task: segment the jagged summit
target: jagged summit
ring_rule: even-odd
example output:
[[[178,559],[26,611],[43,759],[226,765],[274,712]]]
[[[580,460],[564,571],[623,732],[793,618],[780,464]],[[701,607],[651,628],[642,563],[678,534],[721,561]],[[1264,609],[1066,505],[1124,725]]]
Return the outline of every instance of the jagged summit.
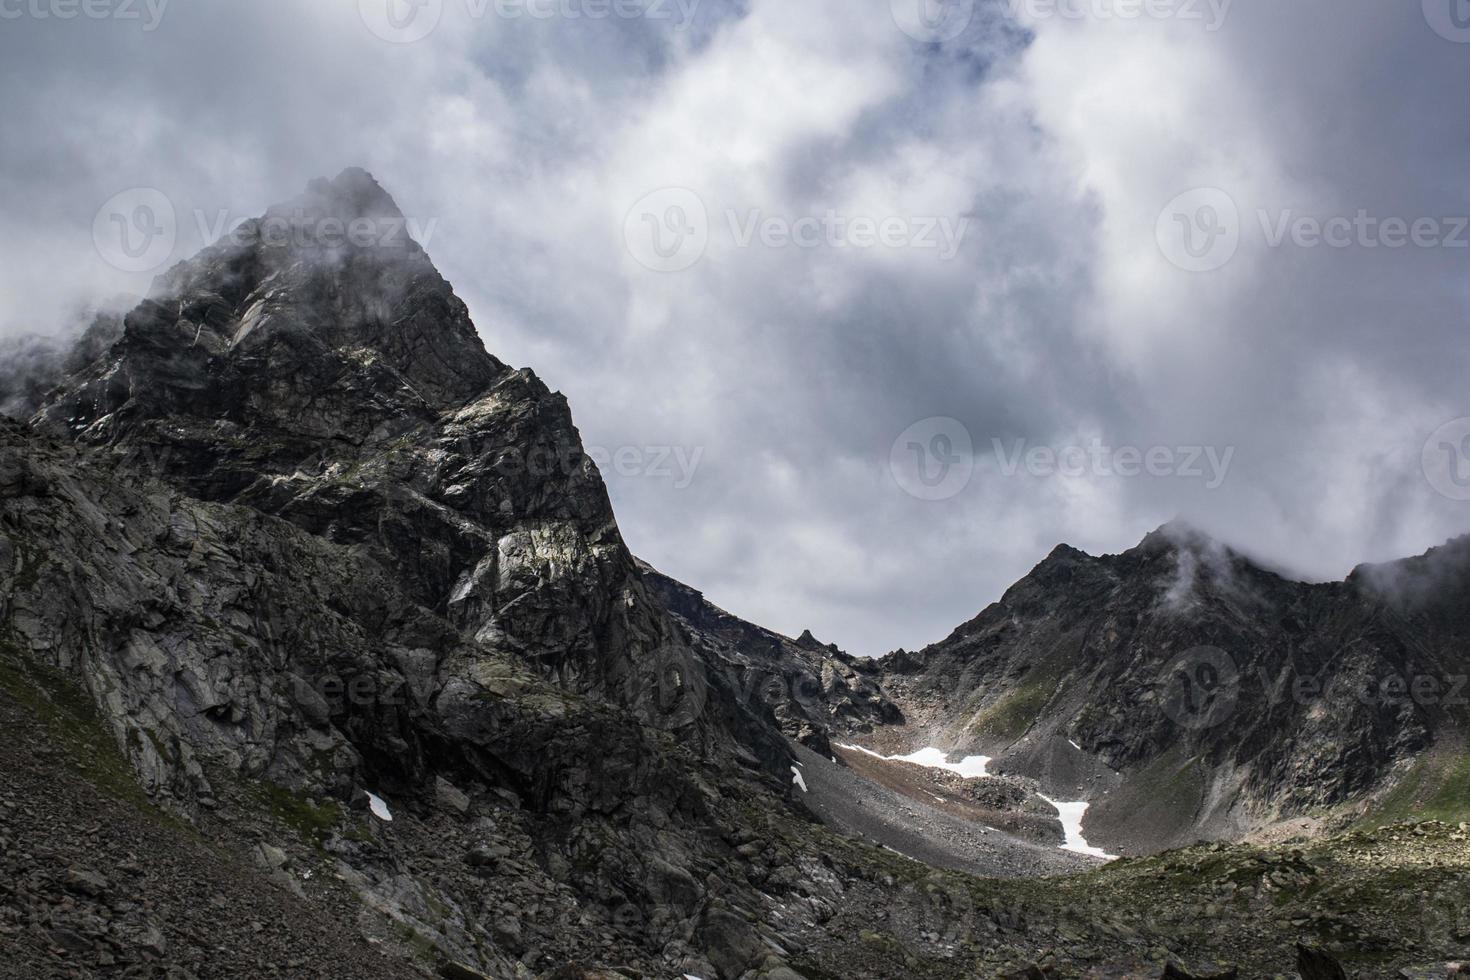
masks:
[[[1203,550],[1223,547],[1217,540],[1194,524],[1182,518],[1177,517],[1150,532],[1145,536],[1135,550],[1158,550],[1171,548],[1178,549]]]
[[[1090,559],[1094,557],[1082,550],[1065,543],[1060,543],[1052,550],[1044,561],[1084,559]]]
[[[1470,534],[1451,540],[1420,555],[1392,562],[1360,565],[1347,577],[1348,588],[1400,612],[1435,622],[1439,630],[1470,633],[1470,604],[1465,597],[1470,594]]]
[[[1038,569],[1053,565],[1106,561],[1128,556],[1155,556],[1160,554],[1177,552],[1212,553],[1235,553],[1232,549],[1192,523],[1182,518],[1176,518],[1147,533],[1137,544],[1118,555],[1095,556],[1068,543],[1060,543],[1037,565]]]
[[[305,194],[291,202],[271,208],[267,214],[286,213],[298,209],[310,214],[326,214],[349,220],[363,217],[372,218],[384,217],[403,218],[403,214],[393,198],[367,170],[357,167],[348,167],[332,179],[321,177],[312,179],[308,184]]]
[[[797,645],[809,650],[819,650],[835,654],[841,652],[835,643],[823,643],[814,636],[810,629],[804,629],[796,641]]]
[[[349,168],[334,178],[314,178],[298,196],[270,206],[263,215],[244,222],[225,233],[221,240],[156,278],[148,297],[164,305],[188,292],[213,291],[228,300],[237,300],[265,279],[301,263],[342,278],[334,287],[339,293],[363,289],[380,302],[396,289],[402,290],[414,276],[439,277],[394,199],[370,174],[359,168]]]
[[[91,442],[114,443],[136,428],[167,417],[187,427],[223,425],[271,430],[287,450],[282,467],[298,463],[301,440],[346,439],[359,444],[393,436],[480,397],[509,370],[486,351],[463,304],[412,238],[393,199],[363,170],[347,170],[333,180],[316,180],[298,199],[279,205],[157,278],[148,299],[127,315],[122,339],[108,354],[70,382],[65,395],[43,408],[36,422],[43,430]]]
[[[1350,574],[1347,580],[1387,586],[1393,581],[1407,577],[1416,578],[1435,578],[1460,572],[1470,567],[1470,533],[1450,539],[1442,545],[1430,548],[1420,555],[1388,562],[1359,564]]]

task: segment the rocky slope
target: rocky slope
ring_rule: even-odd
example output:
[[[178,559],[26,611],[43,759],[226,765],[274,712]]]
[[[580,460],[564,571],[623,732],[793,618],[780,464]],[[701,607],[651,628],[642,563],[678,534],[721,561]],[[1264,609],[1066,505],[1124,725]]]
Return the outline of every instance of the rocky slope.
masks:
[[[472,980],[481,973],[445,956],[465,939],[489,976],[565,980],[625,980],[682,976],[825,980],[840,978],[1124,978],[1285,977],[1442,978],[1454,974],[1470,949],[1470,826],[1430,822],[1391,826],[1308,844],[1200,847],[1148,859],[1120,861],[1087,875],[1040,881],[1004,881],[939,871],[822,829],[778,807],[752,813],[762,794],[732,782],[704,795],[725,825],[733,857],[697,884],[725,887],[684,939],[649,942],[635,909],[603,907],[564,884],[534,805],[475,790],[467,803],[450,787],[419,799],[394,797],[394,821],[261,787],[221,782],[219,804],[191,821],[151,802],[134,781],[100,710],[64,676],[8,651],[0,657],[0,721],[13,736],[0,749],[0,977],[30,980],[69,977],[437,977]],[[675,892],[661,914],[661,928],[672,928],[692,900]],[[759,885],[769,904],[744,906],[740,878]]]
[[[1139,705],[1190,723],[1190,710],[1128,695],[1169,641],[1289,630],[1308,649],[1362,633],[1344,611],[1375,609],[1374,649],[1385,662],[1404,662],[1392,638],[1414,637],[1417,662],[1443,667],[1464,623],[1459,550],[1360,575],[1324,593],[1209,561],[1186,584],[1180,547],[1167,541],[1114,560],[1066,554],[944,645],[875,665],[743,623],[631,558],[563,398],[487,353],[463,305],[402,228],[398,206],[365,172],[347,170],[160,277],[145,302],[16,386],[8,411],[38,410],[27,424],[0,420],[0,721],[13,736],[0,752],[0,977],[425,976],[573,980],[694,975],[709,980],[1161,975],[1168,961],[1209,969],[1226,959],[1253,975],[1290,969],[1296,940],[1331,946],[1366,970],[1456,956],[1470,936],[1446,909],[1468,907],[1465,828],[1439,823],[1332,840],[1307,857],[1282,846],[1191,851],[1060,879],[1000,881],[957,872],[1028,875],[1087,866],[1059,851],[1022,778],[974,785],[895,768],[869,780],[830,761],[834,740],[919,737],[998,746],[1023,777],[1126,779],[1179,741]],[[1213,714],[1185,743],[1213,762],[1230,759],[1226,725],[1242,724],[1250,762],[1307,801],[1358,792],[1405,759],[1420,759],[1380,807],[1386,813],[1455,808],[1439,775],[1457,763],[1443,710],[1353,715],[1367,733],[1309,712],[1285,749],[1252,709]],[[1104,711],[1066,713],[1071,694],[995,711],[1059,662],[1069,682],[1097,684]],[[939,871],[875,845],[873,815],[890,833],[912,810]],[[1067,769],[1026,746],[1066,720],[1090,762]],[[979,812],[1017,832],[968,842]],[[1420,895],[1411,932],[1402,900],[1406,874]],[[1241,576],[1273,597],[1259,603],[1234,581]],[[1218,699],[1220,677],[1188,673]],[[922,814],[905,802],[920,792],[937,798]],[[1353,772],[1330,779],[1345,751]]]
[[[689,944],[718,917],[727,890],[751,916],[766,898],[745,868],[724,874],[740,814],[719,816],[722,788],[776,807],[790,792],[790,751],[767,708],[748,702],[693,654],[668,615],[650,598],[619,534],[599,474],[583,452],[564,399],[487,354],[459,301],[417,245],[401,237],[348,241],[322,232],[358,222],[392,229],[402,215],[369,175],[348,170],[161,277],[114,344],[51,393],[28,429],[0,428],[0,574],[7,654],[22,668],[55,669],[87,691],[148,797],[189,822],[248,813],[262,796],[334,856],[361,899],[439,956],[510,976],[518,956],[597,954],[705,963],[729,946],[722,938]],[[318,834],[371,794],[448,815],[451,826],[390,843]],[[507,869],[499,906],[483,899],[497,869]],[[754,931],[725,929],[751,951]]]
[[[913,723],[906,740],[997,757],[996,769],[1038,778],[1055,793],[1090,801],[1088,840],[1112,850],[1142,854],[1204,838],[1237,838],[1281,820],[1302,816],[1344,821],[1372,809],[1409,773],[1420,771],[1423,798],[1447,797],[1470,809],[1458,762],[1463,757],[1470,670],[1470,538],[1453,543],[1420,559],[1359,570],[1345,583],[1306,584],[1285,579],[1184,525],[1168,525],[1122,555],[1095,557],[1061,546],[999,601],[944,641],[914,654],[901,651],[882,660],[883,685]]]
[[[689,728],[707,742],[716,712],[703,712],[700,670],[646,595],[619,535],[600,475],[582,451],[566,402],[527,370],[513,371],[485,351],[465,308],[419,246],[402,232],[403,216],[391,198],[365,172],[348,170],[333,181],[315,180],[306,192],[158,278],[149,298],[128,315],[122,340],[50,398],[35,420],[38,432],[137,457],[158,477],[198,500],[240,504],[287,521],[327,541],[359,550],[392,577],[410,598],[481,642],[537,665],[565,687],[632,707],[648,720]],[[742,742],[762,738],[759,724],[744,726]],[[344,239],[340,228],[361,226],[373,233]]]
[[[833,645],[819,643],[808,630],[795,640],[737,618],[707,601],[703,594],[640,563],[646,587],[676,621],[701,659],[733,679],[744,700],[769,706],[786,735],[830,758],[833,739],[848,739],[872,733],[877,726],[904,724],[902,712],[883,692],[876,662],[846,654]]]
[[[108,308],[84,312],[79,319],[55,334],[38,334],[0,339],[0,414],[12,418],[28,418],[44,404],[49,393],[68,376],[83,369],[100,358],[122,334],[124,310]],[[119,298],[113,306],[126,307],[129,300]]]
[[[227,836],[207,842],[187,825],[151,807],[87,700],[69,692],[64,677],[20,669],[15,660],[0,658],[0,724],[9,737],[0,741],[0,901],[0,976],[20,978],[102,975],[151,976],[173,966],[178,973],[235,978],[303,976],[410,977],[418,972],[385,956],[342,924],[357,921],[359,903],[338,880],[302,881],[298,872],[276,871],[246,855],[267,853],[251,828],[229,826]],[[302,888],[312,887],[314,900],[308,900]]]

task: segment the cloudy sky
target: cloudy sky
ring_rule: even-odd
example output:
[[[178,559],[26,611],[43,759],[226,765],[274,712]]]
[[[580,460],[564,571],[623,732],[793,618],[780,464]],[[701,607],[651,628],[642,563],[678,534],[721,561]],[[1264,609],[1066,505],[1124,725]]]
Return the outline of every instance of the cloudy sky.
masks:
[[[1359,562],[1416,553],[1470,528],[1470,354],[1465,322],[1470,298],[1470,1],[1450,0],[360,0],[0,0],[0,215],[0,332],[50,331],[88,298],[145,290],[152,273],[107,244],[109,201],[121,192],[161,194],[175,214],[173,260],[193,252],[218,226],[295,195],[309,178],[361,164],[391,191],[471,310],[490,350],[568,394],[586,444],[600,452],[623,529],[634,551],[736,613],[789,633],[805,628],[863,655],[935,641],[985,606],[1061,541],[1096,553],[1123,550],[1176,514],[1304,578],[1339,578]]]

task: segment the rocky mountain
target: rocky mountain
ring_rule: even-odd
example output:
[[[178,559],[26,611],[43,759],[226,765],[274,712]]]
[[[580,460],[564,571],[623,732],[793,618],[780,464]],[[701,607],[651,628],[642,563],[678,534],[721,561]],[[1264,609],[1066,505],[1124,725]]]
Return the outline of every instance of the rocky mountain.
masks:
[[[52,397],[35,418],[37,432],[138,457],[154,475],[199,500],[243,505],[370,556],[416,601],[482,642],[538,664],[566,687],[636,707],[646,719],[695,724],[693,717],[675,718],[677,696],[658,706],[649,694],[694,677],[696,668],[641,589],[631,558],[619,537],[601,478],[583,453],[565,401],[527,370],[513,371],[485,351],[465,308],[419,246],[402,232],[403,216],[391,199],[365,172],[349,170],[330,183],[324,180],[159,278],[150,297],[128,316],[121,341]],[[348,240],[323,232],[365,223],[371,234]]]
[[[0,977],[423,977],[566,980],[689,976],[709,980],[1017,977],[1275,975],[1302,963],[1439,964],[1469,943],[1470,828],[1450,822],[1366,830],[1313,843],[1218,845],[1112,864],[1062,849],[1063,831],[1038,789],[1072,787],[1099,812],[1175,764],[1223,789],[1149,839],[1181,838],[1223,813],[1238,832],[1259,818],[1389,790],[1376,812],[1451,816],[1445,778],[1457,727],[1447,704],[1349,708],[1257,703],[1231,685],[1259,664],[1348,664],[1352,678],[1392,668],[1451,671],[1465,624],[1463,544],[1326,587],[1294,584],[1174,529],[1123,556],[1095,559],[1064,549],[945,644],[873,663],[743,622],[631,557],[564,397],[490,355],[456,294],[405,230],[397,203],[366,173],[352,169],[275,208],[159,278],[143,303],[44,356],[7,361],[0,435],[0,722],[11,736],[0,749]],[[919,745],[992,751],[1008,775],[978,780],[848,747]],[[1179,645],[1215,644],[1235,667],[1215,657],[1180,660]]]
[[[124,298],[101,309],[86,311],[73,323],[56,334],[36,334],[0,339],[0,414],[12,418],[28,418],[45,403],[47,395],[67,377],[96,361],[122,334],[124,311],[113,310],[112,306],[126,307],[128,300]]]
[[[770,706],[784,734],[822,755],[832,756],[834,737],[850,739],[873,732],[877,726],[904,724],[902,712],[882,689],[876,662],[848,655],[833,645],[820,643],[807,631],[794,640],[735,617],[707,601],[703,594],[641,563],[645,585],[679,625],[702,661],[733,679],[744,701]]]
[[[1118,852],[1148,853],[1200,839],[1236,839],[1285,820],[1304,818],[1339,825],[1373,811],[1410,778],[1416,799],[1470,809],[1464,770],[1470,667],[1470,539],[1462,539],[1418,559],[1359,570],[1343,583],[1309,584],[1289,580],[1183,524],[1166,525],[1125,554],[1096,557],[1061,546],[994,604],[943,641],[916,653],[898,652],[882,660],[884,690],[901,706],[913,729],[904,739],[994,757],[996,770],[1030,776],[1069,798],[1089,800],[1088,839]]]
[[[311,813],[381,797],[442,801],[467,818],[480,801],[526,803],[545,816],[536,840],[555,839],[557,881],[599,895],[601,915],[626,905],[645,927],[662,897],[685,895],[696,926],[709,848],[734,854],[712,820],[703,771],[750,780],[778,798],[790,792],[789,751],[768,711],[754,711],[692,653],[663,609],[649,597],[617,529],[601,477],[583,452],[566,403],[528,371],[512,371],[485,351],[461,303],[416,243],[393,234],[402,213],[368,174],[348,170],[160,277],[147,300],[127,315],[121,338],[52,393],[27,429],[4,429],[6,631],[12,647],[83,684],[150,797],[191,819],[206,819],[242,782],[289,794]],[[471,912],[443,892],[401,873],[377,880],[355,862],[371,900],[441,949],[485,966]],[[321,233],[365,221],[384,236],[357,243]]]

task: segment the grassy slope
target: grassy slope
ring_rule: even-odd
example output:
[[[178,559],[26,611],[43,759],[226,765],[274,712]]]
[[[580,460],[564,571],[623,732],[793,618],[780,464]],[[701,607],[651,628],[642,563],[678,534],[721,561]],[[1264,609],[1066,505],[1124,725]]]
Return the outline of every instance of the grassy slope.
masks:
[[[1470,753],[1462,744],[1439,746],[1420,758],[1388,793],[1384,795],[1363,822],[1365,827],[1379,827],[1393,823],[1409,821],[1438,820],[1456,823],[1470,819]]]

